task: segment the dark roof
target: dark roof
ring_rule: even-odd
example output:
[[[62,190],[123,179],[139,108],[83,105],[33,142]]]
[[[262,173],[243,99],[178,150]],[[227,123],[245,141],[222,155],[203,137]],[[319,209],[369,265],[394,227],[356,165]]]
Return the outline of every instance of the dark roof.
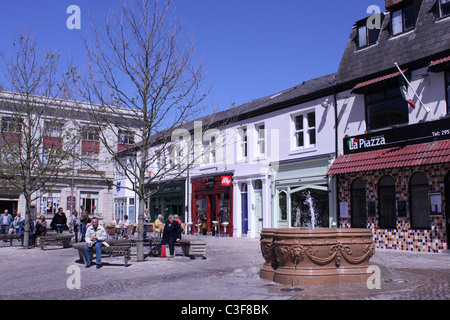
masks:
[[[317,99],[322,98],[326,95],[332,94],[334,89],[336,75],[335,73],[304,82],[292,88],[286,90],[279,93],[245,103],[237,107],[215,113],[190,121],[183,123],[176,127],[165,130],[152,136],[149,143],[155,145],[166,139],[170,139],[172,131],[176,129],[184,129],[192,132],[194,129],[194,122],[201,121],[203,130],[210,128],[219,128],[235,122],[271,112],[305,102]],[[135,146],[120,152],[124,155],[134,149],[139,149],[141,142]]]
[[[423,0],[417,17],[416,26],[414,30],[401,35],[391,36],[391,18],[389,12],[385,13],[385,17],[379,37],[378,42],[371,46],[358,50],[357,45],[357,29],[355,26],[351,33],[338,70],[337,80],[340,85],[350,87],[356,83],[367,80],[372,77],[381,76],[386,73],[396,72],[395,61],[403,68],[414,68],[425,67],[433,60],[448,56],[450,51],[450,18],[438,19],[435,14],[435,8],[436,0]]]
[[[442,163],[446,163],[450,161],[450,139],[441,141],[411,145],[402,147],[398,147],[347,155],[339,156],[335,161],[326,175],[335,175],[360,172],[396,168],[417,166]]]

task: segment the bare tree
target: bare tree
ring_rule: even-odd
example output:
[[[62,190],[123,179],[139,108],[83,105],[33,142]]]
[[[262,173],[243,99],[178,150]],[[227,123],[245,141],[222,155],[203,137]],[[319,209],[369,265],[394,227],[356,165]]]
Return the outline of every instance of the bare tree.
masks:
[[[100,139],[108,154],[109,158],[128,179],[132,184],[131,190],[135,192],[139,200],[137,260],[144,261],[143,242],[144,203],[147,195],[146,184],[157,175],[148,176],[148,169],[151,164],[167,155],[169,151],[171,132],[198,116],[201,109],[200,104],[207,95],[202,90],[203,73],[201,63],[195,64],[193,56],[195,48],[190,38],[186,37],[181,24],[174,18],[170,1],[161,0],[123,0],[118,11],[111,12],[103,30],[93,25],[94,34],[85,43],[89,63],[87,73],[82,82],[82,98],[93,105],[92,119],[98,124]],[[117,147],[117,143],[128,146],[130,151],[124,156]],[[166,171],[160,171],[158,176],[160,180],[171,168],[166,166]],[[171,180],[181,174],[185,168],[171,175]],[[127,118],[117,116],[126,113]]]
[[[3,76],[0,85],[0,107],[2,115],[0,138],[1,155],[0,160],[0,179],[4,188],[15,194],[23,194],[26,203],[24,245],[26,248],[30,235],[29,228],[31,216],[30,211],[31,205],[38,195],[37,191],[45,189],[51,191],[53,186],[70,175],[71,168],[66,162],[71,146],[71,134],[67,127],[67,112],[62,109],[67,98],[66,93],[65,76],[59,69],[59,56],[53,53],[46,53],[40,54],[30,32],[25,32],[17,35],[10,55],[2,54],[3,70]]]

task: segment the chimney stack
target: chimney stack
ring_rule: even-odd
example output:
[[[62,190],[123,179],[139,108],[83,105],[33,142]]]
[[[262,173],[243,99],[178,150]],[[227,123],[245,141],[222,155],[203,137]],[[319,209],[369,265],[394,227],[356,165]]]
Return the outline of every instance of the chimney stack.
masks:
[[[407,0],[385,0],[385,7],[387,11],[390,7],[391,7],[399,3],[406,1]]]

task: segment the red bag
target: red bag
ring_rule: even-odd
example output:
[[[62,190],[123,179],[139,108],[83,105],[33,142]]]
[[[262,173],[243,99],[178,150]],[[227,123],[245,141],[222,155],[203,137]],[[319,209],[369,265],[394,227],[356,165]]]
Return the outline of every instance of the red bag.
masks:
[[[161,258],[165,258],[166,256],[166,247],[165,245],[161,245]]]

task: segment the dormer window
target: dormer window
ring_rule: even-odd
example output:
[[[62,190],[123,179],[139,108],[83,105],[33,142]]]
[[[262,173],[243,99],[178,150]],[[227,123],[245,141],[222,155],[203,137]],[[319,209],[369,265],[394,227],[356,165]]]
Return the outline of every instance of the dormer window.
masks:
[[[438,13],[440,18],[442,18],[450,15],[450,0],[438,0]]]
[[[392,35],[397,35],[406,32],[415,28],[416,16],[414,7],[414,3],[404,7],[397,10],[391,12],[392,20]]]
[[[357,23],[358,39],[358,43],[357,41],[358,48],[363,48],[377,43],[381,29],[381,26],[379,27],[371,25],[369,25],[368,20],[368,18]],[[380,22],[382,26],[384,15],[380,15]]]

